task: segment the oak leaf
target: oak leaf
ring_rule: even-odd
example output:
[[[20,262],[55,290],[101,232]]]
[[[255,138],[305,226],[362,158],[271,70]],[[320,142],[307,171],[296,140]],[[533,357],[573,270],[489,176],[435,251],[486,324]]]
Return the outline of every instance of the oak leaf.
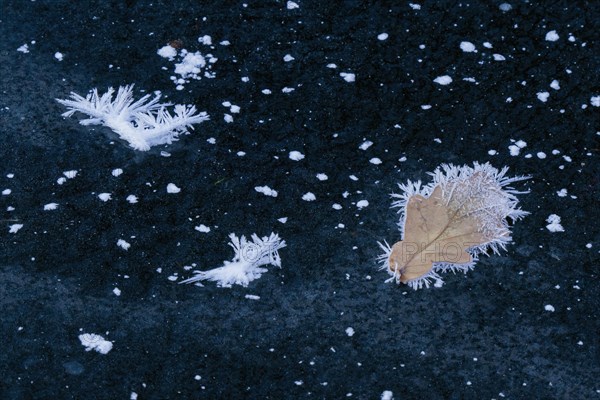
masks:
[[[474,267],[478,254],[483,253],[490,249],[497,253],[499,248],[504,248],[511,239],[507,218],[514,220],[522,218],[528,213],[516,207],[518,200],[515,195],[521,192],[505,186],[513,182],[529,178],[524,176],[509,178],[505,176],[508,168],[497,170],[488,163],[484,164],[474,163],[474,167],[464,166],[443,165],[432,173],[433,183],[421,188],[421,181],[399,186],[405,193],[392,196],[400,199],[393,204],[401,209],[401,219],[400,224],[402,240],[391,246],[379,244],[386,252],[379,257],[384,266],[397,282],[405,283],[416,289],[430,285],[433,280],[437,287],[444,283],[438,272],[455,271],[466,272]]]

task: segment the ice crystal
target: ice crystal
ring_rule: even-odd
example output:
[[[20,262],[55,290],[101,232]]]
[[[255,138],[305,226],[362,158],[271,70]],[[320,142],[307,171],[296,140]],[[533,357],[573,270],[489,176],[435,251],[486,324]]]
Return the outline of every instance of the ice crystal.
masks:
[[[229,235],[230,241],[229,245],[234,249],[235,255],[231,261],[224,261],[223,266],[207,271],[193,271],[197,275],[179,283],[195,283],[205,280],[217,282],[217,285],[221,287],[230,287],[234,284],[241,285],[247,287],[250,282],[261,277],[262,273],[267,272],[267,268],[261,268],[262,266],[270,264],[281,268],[281,259],[279,255],[278,250],[286,246],[285,241],[281,240],[277,234],[273,233],[268,237],[259,238],[255,233],[251,237],[252,241],[247,240],[243,235],[239,238],[233,233]]]
[[[103,125],[113,130],[135,150],[146,151],[156,145],[173,143],[180,134],[188,134],[188,127],[193,129],[193,125],[208,120],[209,116],[204,112],[197,113],[194,105],[174,105],[174,116],[167,109],[172,103],[158,103],[162,95],[158,94],[150,100],[151,95],[145,95],[135,102],[133,96],[133,84],[119,87],[113,100],[114,89],[110,87],[106,93],[100,95],[97,89],[93,89],[85,98],[73,92],[70,99],[55,99],[70,110],[62,114],[65,117],[71,117],[76,111],[86,114],[90,117],[79,122],[83,125]]]

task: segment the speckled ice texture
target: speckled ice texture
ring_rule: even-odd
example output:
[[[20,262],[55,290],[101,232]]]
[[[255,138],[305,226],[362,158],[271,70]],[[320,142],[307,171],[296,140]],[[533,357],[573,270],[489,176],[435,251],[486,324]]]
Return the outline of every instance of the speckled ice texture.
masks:
[[[591,399],[600,397],[599,216],[599,8],[592,2],[503,2],[395,1],[135,1],[3,0],[0,4],[0,295],[0,399],[376,399],[389,392],[397,399]],[[510,167],[509,175],[533,175],[517,189],[532,191],[521,197],[522,208],[532,214],[513,227],[513,242],[502,256],[482,257],[472,273],[446,276],[446,286],[418,291],[386,282],[387,273],[377,269],[378,241],[400,236],[388,193],[398,192],[397,183],[421,179],[442,163],[469,164],[475,161]],[[60,117],[65,109],[53,99],[134,83],[136,98],[159,90],[166,102],[194,105],[212,117],[175,143],[140,152],[132,149],[105,126],[80,126],[82,116]],[[278,233],[289,245],[280,251],[282,268],[273,268],[246,287],[177,285],[196,270],[212,269],[230,257],[228,233],[242,235]],[[156,54],[166,44],[216,58],[207,77],[203,69],[178,90],[171,79],[176,63]],[[87,352],[77,337],[91,331],[113,344],[110,353]],[[559,214],[564,232],[549,232],[546,218]],[[259,185],[275,189],[277,198],[254,191]],[[433,81],[442,75],[453,79],[445,86]],[[288,157],[293,150],[306,156],[297,162]],[[171,183],[182,190],[175,195],[164,190]],[[460,49],[463,42],[473,43],[473,52]],[[302,196],[313,192],[315,201],[303,201]],[[351,82],[341,78],[340,73],[355,75]],[[201,224],[211,229],[208,233],[194,229]],[[557,40],[545,40],[555,30]]]

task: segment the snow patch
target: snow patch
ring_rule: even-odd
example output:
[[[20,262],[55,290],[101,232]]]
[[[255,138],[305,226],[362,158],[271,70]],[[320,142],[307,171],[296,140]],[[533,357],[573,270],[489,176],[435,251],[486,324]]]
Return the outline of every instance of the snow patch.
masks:
[[[470,42],[466,41],[462,41],[460,44],[460,49],[464,52],[470,53],[471,52],[476,52],[476,48],[474,44]]]
[[[299,161],[305,158],[304,154],[303,154],[298,151],[290,151],[289,156],[290,159],[295,161]]]
[[[54,210],[58,208],[58,203],[49,203],[45,205],[44,205],[43,209],[47,211],[48,210]]]
[[[355,82],[356,77],[354,73],[351,73],[341,72],[340,75],[346,82]]]
[[[203,224],[200,225],[195,227],[194,229],[197,231],[204,233],[208,233],[212,230],[209,227]]]
[[[434,79],[434,82],[444,86],[449,84],[453,81],[451,77],[447,75],[442,75],[444,76],[438,76],[438,77]]]
[[[94,350],[102,354],[106,354],[113,349],[113,343],[104,339],[101,335],[85,333],[78,336],[81,343],[86,349],[84,350],[89,351]]]
[[[166,189],[167,193],[175,194],[181,192],[181,189],[174,184],[173,183],[169,183]]]
[[[552,31],[547,32],[545,36],[545,40],[548,41],[554,42],[558,40],[559,38],[559,36],[555,30],[550,30]]]
[[[122,239],[118,239],[117,244],[117,246],[121,247],[124,250],[128,250],[131,246],[131,244],[126,241]]]
[[[561,224],[561,217],[555,214],[551,214],[545,221],[549,224],[545,227],[551,232],[564,232],[564,229]]]
[[[312,193],[311,192],[307,192],[302,196],[302,200],[307,201],[314,201],[316,200],[316,196]]]
[[[278,193],[278,192],[272,189],[267,186],[257,186],[253,189],[258,192],[263,194],[267,196],[276,197],[277,197]]]

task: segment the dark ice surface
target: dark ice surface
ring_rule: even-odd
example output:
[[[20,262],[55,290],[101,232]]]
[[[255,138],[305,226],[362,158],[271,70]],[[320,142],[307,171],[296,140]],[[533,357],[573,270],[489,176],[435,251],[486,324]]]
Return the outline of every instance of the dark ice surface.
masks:
[[[398,399],[600,399],[600,309],[599,254],[600,8],[595,1],[511,1],[503,12],[498,1],[457,2],[453,1],[296,1],[298,8],[288,9],[286,1],[0,1],[0,274],[0,399],[343,399],[378,399],[388,390]],[[513,242],[503,254],[482,258],[473,272],[446,276],[444,287],[416,290],[386,282],[387,272],[377,270],[378,241],[400,240],[389,196],[401,181],[430,179],[426,173],[443,163],[470,164],[475,160],[510,167],[511,174],[533,176],[515,187],[532,192],[519,197],[531,215],[513,225]],[[67,119],[55,98],[134,83],[136,97],[159,89],[173,103],[194,104],[212,118],[174,144],[136,152],[106,127],[78,125],[81,114]],[[227,235],[277,232],[289,245],[281,250],[282,270],[274,267],[247,287],[176,285],[191,274],[184,265],[206,270],[232,258]],[[167,43],[215,55],[214,79],[193,80],[178,91],[170,79],[175,64],[156,54]],[[108,355],[85,350],[77,336],[94,332],[114,344]],[[224,122],[225,100],[242,107],[232,123]],[[564,232],[549,232],[546,220],[550,214],[560,215]],[[278,191],[276,199],[253,190],[264,184]],[[512,157],[508,147],[520,139],[528,144]],[[59,186],[56,180],[71,169],[78,175]],[[460,42],[473,42],[478,52],[462,52]],[[306,155],[300,162],[287,157],[294,149]],[[450,85],[436,84],[435,77],[450,75]],[[211,35],[213,47],[197,42],[203,35]],[[177,195],[165,191],[170,182],[182,189]],[[355,73],[356,82],[346,82],[339,73]],[[128,251],[116,245],[119,238],[132,244]],[[112,200],[103,203],[96,195],[111,192]],[[194,230],[200,223],[212,228],[208,234]],[[124,200],[130,193],[140,198],[136,205]],[[308,191],[317,197],[312,203],[301,199]],[[44,204],[59,203],[57,210],[43,211]],[[558,41],[545,40],[549,31],[558,33]],[[358,148],[366,139],[374,144],[364,151]],[[8,233],[13,224],[24,224],[17,233]],[[114,168],[125,170],[120,177],[111,176]],[[368,207],[358,209],[359,200],[368,200]],[[16,51],[26,43],[30,53]],[[545,103],[537,96],[548,91]]]

